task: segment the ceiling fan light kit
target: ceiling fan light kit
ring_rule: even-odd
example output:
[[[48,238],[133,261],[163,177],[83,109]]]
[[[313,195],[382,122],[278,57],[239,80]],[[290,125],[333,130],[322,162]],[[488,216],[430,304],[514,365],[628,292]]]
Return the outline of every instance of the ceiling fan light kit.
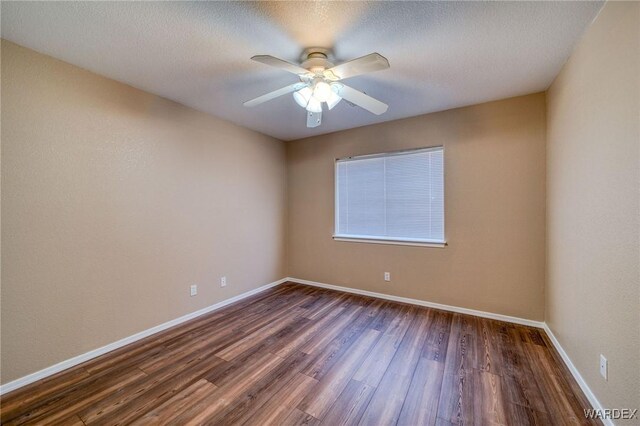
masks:
[[[338,81],[359,75],[389,68],[388,60],[376,52],[335,66],[330,60],[330,50],[321,48],[311,48],[304,51],[301,64],[297,65],[268,55],[258,55],[251,58],[252,60],[284,70],[298,76],[301,82],[289,85],[244,103],[245,107],[252,107],[292,92],[295,102],[307,110],[307,127],[316,127],[321,124],[322,104],[326,103],[328,110],[333,109],[343,98],[352,103],[372,113],[379,115],[387,111],[387,105],[363,93],[343,84]]]

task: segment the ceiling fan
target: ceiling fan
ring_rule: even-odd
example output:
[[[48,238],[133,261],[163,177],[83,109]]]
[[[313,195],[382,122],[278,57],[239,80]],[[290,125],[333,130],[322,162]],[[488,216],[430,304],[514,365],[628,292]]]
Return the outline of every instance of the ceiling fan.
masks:
[[[379,115],[387,111],[388,105],[373,98],[340,82],[342,80],[359,75],[389,68],[389,61],[378,53],[373,53],[335,66],[330,61],[330,50],[321,48],[313,48],[304,50],[302,64],[297,65],[269,55],[257,55],[250,59],[297,75],[300,81],[245,102],[243,106],[252,107],[292,92],[294,100],[307,111],[307,127],[313,128],[321,125],[322,103],[326,103],[329,110],[336,106],[342,99],[346,100],[374,114]]]

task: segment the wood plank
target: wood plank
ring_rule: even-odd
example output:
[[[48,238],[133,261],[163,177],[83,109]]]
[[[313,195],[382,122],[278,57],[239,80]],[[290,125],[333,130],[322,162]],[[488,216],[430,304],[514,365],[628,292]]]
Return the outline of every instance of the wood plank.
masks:
[[[128,424],[134,421],[172,397],[201,378],[215,365],[223,361],[217,358],[210,356],[193,360],[176,374],[158,386],[149,388],[140,393],[130,393],[131,397],[119,404],[112,405],[110,409],[102,413],[90,422],[84,421],[88,424],[97,425],[114,426]]]
[[[21,411],[30,410],[49,397],[54,396],[62,390],[67,390],[79,383],[88,381],[91,375],[83,368],[75,368],[73,369],[64,371],[44,380],[42,380],[11,393],[9,397],[5,396],[1,397],[0,410],[0,423],[4,423],[10,419],[15,418]]]
[[[249,312],[237,318],[232,318],[220,324],[216,321],[210,324],[206,324],[188,333],[181,334],[165,343],[159,351],[137,363],[138,367],[144,371],[150,373],[174,360],[176,356],[183,352],[186,344],[194,351],[204,346],[212,347],[216,352],[236,342],[240,336],[250,333],[268,323],[268,315],[279,313],[281,309],[270,308],[265,306],[265,308],[254,313]],[[212,346],[213,341],[217,344]]]
[[[367,329],[338,361],[322,378],[314,389],[313,393],[308,395],[300,404],[298,408],[318,419],[322,419],[324,415],[333,404],[349,382],[354,373],[356,368],[367,354],[380,335],[379,331],[372,329]]]
[[[525,343],[526,347],[525,351],[530,361],[529,364],[533,370],[534,377],[543,396],[546,407],[546,412],[550,414],[559,413],[563,413],[562,419],[553,418],[563,424],[597,424],[596,420],[586,419],[584,415],[584,409],[589,407],[582,404],[581,399],[574,397],[570,387],[566,381],[570,378],[555,374],[560,371],[550,355],[548,349],[544,346],[534,343]]]
[[[324,350],[328,344],[330,342],[336,338],[343,330],[350,323],[361,314],[362,308],[363,307],[358,306],[350,308],[347,307],[342,315],[340,315],[339,320],[333,324],[333,327],[318,334],[308,341],[300,350],[305,353],[310,354],[318,350]]]
[[[323,417],[321,424],[329,426],[346,425],[353,425],[358,424],[375,391],[375,388],[364,383],[355,380],[351,380],[332,406]]]
[[[280,303],[278,299],[289,294],[286,289],[275,288],[243,300],[217,311],[204,315],[160,333],[155,334],[136,342],[84,363],[79,366],[85,369],[92,374],[126,362],[131,363],[130,359],[137,356],[141,359],[149,358],[148,350],[156,350],[160,346],[168,342],[174,341],[187,333],[193,332],[198,330],[215,328],[224,322],[232,324],[245,316],[254,309],[272,309],[272,306]],[[266,306],[260,302],[270,301]],[[253,305],[252,301],[257,304]]]
[[[264,356],[266,352],[273,354],[271,347],[281,342],[285,342],[295,334],[298,329],[303,328],[309,320],[302,318],[298,322],[289,325],[277,333],[262,341],[257,341],[255,346],[251,347],[231,361],[223,364],[215,368],[208,374],[207,379],[219,386],[224,386],[226,382],[235,380],[236,372],[241,371],[257,361]],[[286,357],[279,356],[284,360]]]
[[[377,424],[381,425],[396,424],[398,419],[423,349],[430,320],[430,311],[425,309],[418,309],[413,321],[403,339],[391,363],[387,369],[380,383],[361,420],[361,424]]]
[[[318,381],[305,375],[297,372],[292,379],[288,382],[277,392],[271,395],[269,399],[252,418],[250,423],[258,425],[281,425],[295,407],[300,403],[304,396],[311,392],[318,382]]]
[[[211,419],[223,412],[227,406],[232,405],[242,396],[244,392],[256,382],[260,380],[270,372],[277,368],[283,360],[276,356],[265,352],[260,360],[236,376],[235,380],[217,388],[218,389],[205,397],[202,401],[210,404],[206,409],[206,414],[189,409],[184,412],[174,420],[177,424],[193,423],[193,418],[196,418],[198,423],[211,423]]]
[[[416,369],[398,420],[398,425],[431,425],[435,423],[436,419],[440,394],[440,390],[444,373],[444,366],[442,362],[437,361],[425,358],[420,358]]]
[[[232,360],[239,355],[257,344],[258,342],[275,334],[298,319],[300,313],[298,310],[292,309],[291,311],[282,313],[277,319],[266,324],[262,327],[239,339],[234,343],[228,346],[215,354],[217,356],[228,361]]]
[[[198,401],[196,401],[180,414],[171,420],[170,424],[175,425],[185,425],[194,426],[204,424],[206,418],[212,416],[222,408],[227,405],[227,401],[219,397],[219,389],[211,389]]]
[[[55,424],[57,426],[84,426],[84,424],[81,420],[77,415],[72,415],[59,421],[56,421]],[[44,425],[47,422],[43,422]]]
[[[149,411],[143,416],[132,423],[134,425],[148,425],[167,424],[192,405],[202,399],[208,394],[216,390],[216,386],[205,380],[202,379],[187,387],[157,407]]]
[[[447,354],[447,350],[453,315],[451,313],[442,311],[433,311],[432,319],[430,323],[422,355],[422,357],[439,362],[444,363]]]
[[[376,316],[381,312],[382,302],[373,303],[365,309],[351,322],[345,325],[343,329],[338,330],[337,336],[318,352],[317,350],[315,359],[303,372],[308,375],[319,380],[328,372],[346,351],[350,350],[350,346],[354,343],[369,326]]]
[[[478,319],[474,323],[474,335],[476,360],[475,365],[478,370],[484,371],[498,375],[502,375],[501,367],[502,365],[500,361],[501,354],[498,348],[498,344],[500,337],[493,330],[493,320]]]
[[[450,375],[464,375],[465,372],[470,371],[477,366],[476,360],[475,325],[477,318],[455,313],[457,314],[453,314],[451,332],[448,341],[447,351],[445,361],[445,374]]]
[[[8,425],[17,424],[49,424],[54,423],[73,415],[88,406],[123,387],[147,375],[140,370],[136,369],[129,369],[116,376],[103,377],[85,388],[76,389],[74,392],[62,393],[59,398],[54,399],[23,415],[4,424]]]
[[[294,338],[287,342],[282,343],[279,345],[275,345],[271,348],[271,352],[281,357],[285,357],[300,349],[302,345],[306,344],[313,336],[322,334],[324,330],[338,327],[344,321],[342,315],[345,309],[346,308],[341,306],[337,307],[335,307],[322,318],[316,321],[311,320],[305,328],[300,331]]]
[[[496,336],[496,342],[502,373],[503,394],[509,402],[522,406],[531,408],[535,412],[546,412],[546,408],[541,393],[535,380],[524,351],[522,340],[519,337],[518,326],[497,322],[493,322],[493,331]]]
[[[531,373],[524,372],[518,376],[506,375],[502,375],[502,389],[505,400],[511,403],[530,408],[533,410],[546,413],[547,409],[535,379]]]
[[[140,380],[133,382],[77,413],[86,424],[94,423],[102,417],[110,415],[114,411],[118,410],[135,400],[132,404],[139,405],[142,397],[148,392],[156,391],[165,387],[171,383],[176,382],[175,377],[187,378],[198,377],[201,371],[210,369],[223,361],[212,356],[210,349],[204,348],[193,353],[188,352],[179,358],[175,359],[173,363],[165,365],[162,369],[156,371],[152,374],[148,374]],[[176,383],[182,383],[182,379],[178,379]]]
[[[293,409],[289,416],[283,421],[282,426],[315,426],[320,424],[320,421],[314,417],[298,409]]]
[[[484,371],[475,371],[473,375],[476,382],[475,390],[477,390],[474,401],[474,411],[475,421],[484,424],[497,424],[506,425],[506,411],[504,405],[504,399],[502,395],[502,386],[500,376]]]
[[[473,420],[475,416],[474,409],[474,396],[476,392],[479,392],[473,379],[473,372],[470,370],[457,371],[456,374],[444,373],[438,403],[437,417],[453,424],[473,424]]]
[[[507,417],[510,424],[515,424],[525,426],[545,426],[557,424],[547,413],[537,411],[531,408],[512,403],[506,403]]]
[[[348,293],[332,292],[324,292],[328,300],[328,302],[323,306],[315,311],[307,312],[304,316],[309,319],[314,320],[323,318],[327,315],[332,313],[335,309],[335,307],[343,305],[345,301],[349,300],[350,295]]]
[[[214,417],[207,419],[207,421],[213,424],[242,424],[248,421],[252,421],[257,411],[270,399],[271,395],[276,394],[282,389],[282,387],[298,374],[307,361],[307,354],[301,352],[297,352],[282,360],[278,366],[248,387],[242,394],[234,398],[232,402],[227,407]]]
[[[415,308],[406,306],[398,314],[388,325],[388,327],[373,349],[362,363],[353,378],[355,380],[363,383],[373,388],[377,387],[379,383],[396,353],[415,315]]]

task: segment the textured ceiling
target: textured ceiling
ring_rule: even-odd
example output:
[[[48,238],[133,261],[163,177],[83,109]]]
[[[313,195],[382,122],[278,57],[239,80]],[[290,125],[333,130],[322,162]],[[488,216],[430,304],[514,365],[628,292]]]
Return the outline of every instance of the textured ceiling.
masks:
[[[103,75],[284,140],[288,140],[545,90],[558,72],[582,33],[603,6],[601,2],[205,2],[2,2],[2,37],[14,42]],[[249,60],[255,54],[269,54],[296,63],[303,48],[312,46],[330,47],[335,51],[336,63],[376,51],[389,59],[391,69],[346,80],[348,84],[389,104],[389,110],[379,117],[344,102],[323,115],[322,126],[312,129],[306,128],[305,111],[288,95],[251,109],[241,106],[244,101],[297,81],[295,76]]]

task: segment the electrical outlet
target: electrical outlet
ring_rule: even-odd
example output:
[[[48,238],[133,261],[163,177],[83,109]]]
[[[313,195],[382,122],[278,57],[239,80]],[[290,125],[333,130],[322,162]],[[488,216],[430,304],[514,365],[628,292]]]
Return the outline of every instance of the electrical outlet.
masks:
[[[384,272],[384,280],[389,282],[390,280],[391,282],[391,277],[390,272]]]
[[[226,276],[224,276],[220,278],[220,287],[225,287],[227,285],[227,281]]]
[[[600,373],[602,377],[606,380],[607,380],[608,372],[608,362],[606,358],[601,354],[600,357]]]
[[[191,285],[190,288],[190,296],[194,296],[197,295],[197,285]]]

